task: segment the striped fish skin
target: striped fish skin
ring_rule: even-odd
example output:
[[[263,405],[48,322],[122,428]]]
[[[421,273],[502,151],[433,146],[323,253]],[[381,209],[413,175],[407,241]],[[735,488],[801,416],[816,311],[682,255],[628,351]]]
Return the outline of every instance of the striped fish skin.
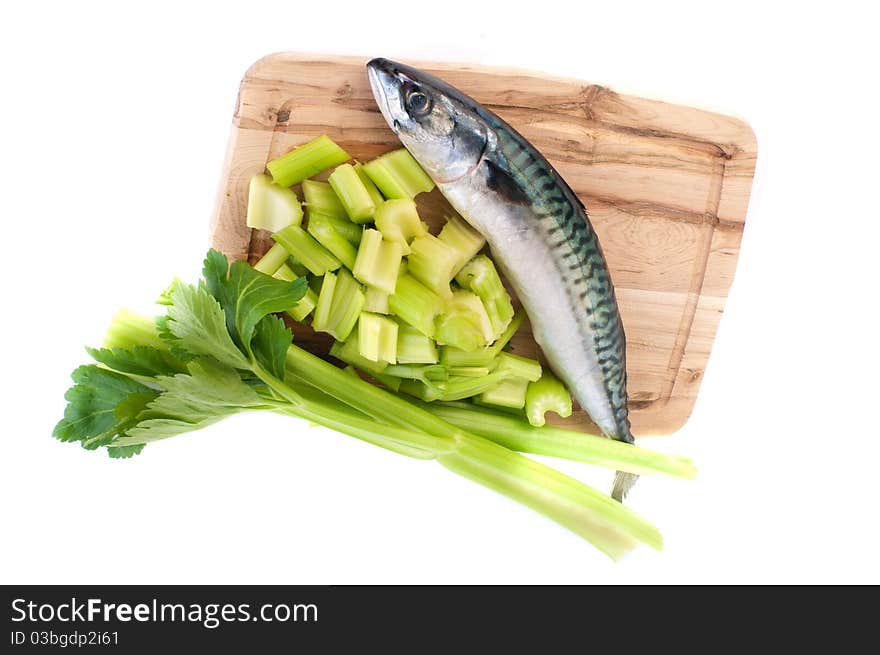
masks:
[[[446,83],[411,67],[381,58],[367,64],[372,88],[383,116],[456,210],[487,239],[494,258],[525,308],[536,340],[550,364],[605,436],[632,443],[627,409],[625,336],[610,274],[598,240],[582,203],[546,159],[507,123]],[[612,495],[620,501],[634,483],[637,476],[618,472]]]

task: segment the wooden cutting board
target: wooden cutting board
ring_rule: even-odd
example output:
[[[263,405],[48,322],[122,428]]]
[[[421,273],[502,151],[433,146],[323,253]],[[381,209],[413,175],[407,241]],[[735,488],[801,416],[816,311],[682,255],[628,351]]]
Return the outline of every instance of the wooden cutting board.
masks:
[[[756,141],[750,126],[738,119],[692,108],[617,93],[603,86],[531,72],[465,65],[407,62],[440,76],[501,116],[535,145],[557,169],[586,205],[611,269],[627,338],[628,387],[634,435],[669,434],[683,425],[692,410],[736,267],[756,158]],[[229,256],[254,261],[272,244],[266,233],[249,230],[245,224],[248,181],[253,174],[263,171],[266,162],[326,132],[356,159],[366,160],[401,145],[379,114],[372,97],[364,66],[367,58],[282,53],[270,55],[253,64],[242,80],[215,214],[211,226],[211,244]],[[437,190],[417,197],[422,218],[435,225],[451,210]],[[514,352],[534,356],[538,349],[524,330],[513,344]],[[326,353],[327,343],[307,331],[296,338],[318,353]],[[584,413],[579,411],[560,424],[596,431]]]

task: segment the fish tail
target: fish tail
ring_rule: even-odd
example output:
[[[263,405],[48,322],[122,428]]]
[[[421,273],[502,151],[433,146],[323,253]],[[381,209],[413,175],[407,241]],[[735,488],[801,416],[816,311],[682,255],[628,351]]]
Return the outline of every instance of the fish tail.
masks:
[[[622,502],[623,500],[635,484],[639,477],[637,474],[627,472],[617,471],[615,477],[612,489],[611,496],[619,502]]]

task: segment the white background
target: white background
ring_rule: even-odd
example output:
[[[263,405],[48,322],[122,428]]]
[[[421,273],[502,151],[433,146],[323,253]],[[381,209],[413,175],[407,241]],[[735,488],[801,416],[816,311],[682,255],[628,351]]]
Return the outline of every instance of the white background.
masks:
[[[876,20],[839,1],[817,11],[768,3],[657,3],[573,9],[578,4],[443,2],[287,2],[196,5],[59,3],[18,3],[0,16],[0,160],[3,197],[2,390],[0,477],[0,583],[529,583],[880,582],[877,474],[880,461],[877,418],[878,332],[878,127]],[[735,113],[751,123],[759,142],[758,168],[736,277],[693,416],[678,434],[645,442],[651,448],[693,456],[701,470],[696,483],[642,478],[629,504],[660,526],[667,542],[663,553],[639,549],[617,565],[557,525],[436,465],[409,459],[275,415],[238,417],[201,432],[152,445],[140,457],[120,462],[49,437],[63,410],[69,371],[85,360],[83,344],[97,344],[117,307],[146,307],[174,275],[195,280],[203,254],[239,80],[253,60],[278,50],[462,61],[528,68],[600,83],[622,91]],[[559,463],[559,467],[607,489],[610,474]]]

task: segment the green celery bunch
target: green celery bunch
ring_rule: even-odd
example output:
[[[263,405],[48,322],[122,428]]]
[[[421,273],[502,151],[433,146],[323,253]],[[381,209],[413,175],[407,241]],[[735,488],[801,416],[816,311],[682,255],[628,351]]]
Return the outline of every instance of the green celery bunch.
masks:
[[[270,410],[298,417],[411,457],[436,460],[445,467],[524,504],[577,533],[615,560],[641,542],[660,549],[662,541],[656,528],[627,507],[581,483],[496,442],[499,433],[508,432],[508,442],[520,450],[555,454],[542,429],[523,426],[513,430],[501,414],[482,422],[478,409],[427,408],[376,386],[292,344],[292,334],[278,314],[289,310],[305,298],[309,288],[303,276],[292,281],[267,276],[238,260],[230,265],[223,254],[210,250],[204,263],[204,280],[195,286],[177,281],[162,295],[166,313],[154,322],[128,313],[119,314],[102,349],[88,349],[96,364],[81,366],[73,372],[74,386],[66,393],[67,408],[53,435],[62,441],[79,442],[88,449],[104,447],[112,457],[129,457],[142,451],[146,444],[205,427],[234,413],[250,410]],[[603,439],[579,440],[572,433],[562,449],[569,458],[591,461],[586,449],[597,448],[602,453],[592,458],[622,470],[627,461],[635,462],[639,471],[663,470],[687,477],[693,467],[685,459],[670,467],[669,457]]]

